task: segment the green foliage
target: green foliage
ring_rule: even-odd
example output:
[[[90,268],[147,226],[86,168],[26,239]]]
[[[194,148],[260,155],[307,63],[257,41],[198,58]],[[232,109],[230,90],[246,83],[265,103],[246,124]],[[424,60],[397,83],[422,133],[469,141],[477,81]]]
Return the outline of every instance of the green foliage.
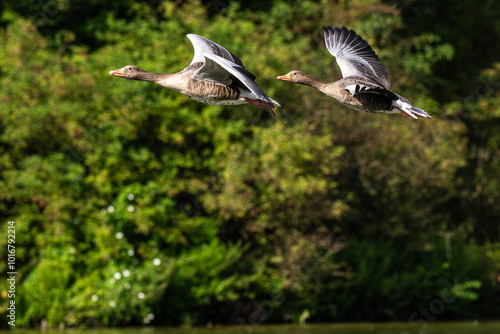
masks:
[[[76,1],[58,1],[58,8],[28,0],[2,4],[0,39],[0,228],[5,230],[8,221],[16,221],[16,251],[18,326],[35,327],[45,318],[50,326],[73,326],[228,323],[247,320],[271,306],[263,321],[334,321],[403,320],[444,293],[450,301],[438,319],[478,316],[498,317],[498,296],[500,192],[499,166],[500,66],[490,49],[482,61],[480,51],[492,40],[475,37],[473,29],[461,31],[459,38],[450,38],[458,28],[443,23],[444,17],[467,29],[472,1],[449,7],[456,14],[442,16],[442,4],[364,0],[332,3],[328,1],[260,2],[109,2],[89,5]],[[276,81],[276,76],[297,68],[333,82],[341,73],[323,44],[321,25],[346,25],[356,30],[371,44],[389,70],[392,87],[434,118],[416,121],[397,116],[369,115],[356,112],[309,88]],[[152,84],[110,77],[107,72],[131,63],[154,72],[178,72],[190,62],[193,50],[186,33],[200,34],[235,52],[257,77],[257,83],[283,106],[275,120],[263,109],[248,105],[223,107],[205,105]],[[481,9],[481,32],[497,16],[492,2],[487,1]],[[6,272],[6,238],[0,238],[0,271]],[[0,309],[5,311],[7,283],[2,281]],[[499,35],[498,24],[493,24],[492,34]],[[469,53],[474,61],[464,61]]]
[[[69,252],[62,249],[48,249],[41,252],[41,257],[36,266],[29,274],[23,284],[23,292],[21,295],[22,303],[26,312],[22,312],[21,317],[18,321],[20,325],[24,325],[28,324],[32,321],[36,321],[45,317],[50,321],[49,325],[53,326],[65,322],[65,318],[67,309],[67,290],[70,285],[70,280],[74,273],[72,267],[75,262],[75,257]]]

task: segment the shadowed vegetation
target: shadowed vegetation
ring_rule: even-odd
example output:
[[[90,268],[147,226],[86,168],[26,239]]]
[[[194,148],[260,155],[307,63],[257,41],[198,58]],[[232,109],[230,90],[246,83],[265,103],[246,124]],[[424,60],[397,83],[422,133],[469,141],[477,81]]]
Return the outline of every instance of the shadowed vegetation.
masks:
[[[447,291],[450,302],[436,320],[498,317],[500,269],[500,149],[500,65],[498,61],[499,7],[495,0],[483,2],[480,8],[471,0],[459,2],[354,0],[350,1],[204,1],[19,1],[0,4],[0,228],[5,231],[9,221],[16,221],[17,326],[36,327],[45,318],[50,326],[168,325],[218,323],[245,323],[297,321],[308,310],[308,321],[404,321]],[[415,120],[395,115],[370,115],[351,110],[311,88],[280,82],[274,78],[295,68],[332,82],[342,75],[324,45],[321,25],[348,26],[368,41],[389,71],[392,88],[434,118]],[[204,105],[150,83],[116,79],[107,72],[131,63],[153,72],[177,72],[190,63],[193,51],[187,33],[201,34],[235,53],[256,76],[258,85],[281,105],[279,118],[273,119],[265,109],[247,105],[223,107]],[[0,272],[7,272],[7,238],[0,238]],[[2,314],[8,305],[6,280],[0,282]]]

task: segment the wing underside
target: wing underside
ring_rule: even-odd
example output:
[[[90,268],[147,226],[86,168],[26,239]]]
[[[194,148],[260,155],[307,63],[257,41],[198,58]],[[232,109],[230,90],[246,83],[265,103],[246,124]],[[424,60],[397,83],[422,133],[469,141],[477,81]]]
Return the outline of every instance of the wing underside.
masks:
[[[352,30],[349,30],[345,27],[339,28],[323,27],[325,42],[328,51],[335,57],[344,78],[352,76],[362,77],[386,88],[390,90],[390,81],[389,76],[385,67],[380,61],[378,57],[369,44]]]

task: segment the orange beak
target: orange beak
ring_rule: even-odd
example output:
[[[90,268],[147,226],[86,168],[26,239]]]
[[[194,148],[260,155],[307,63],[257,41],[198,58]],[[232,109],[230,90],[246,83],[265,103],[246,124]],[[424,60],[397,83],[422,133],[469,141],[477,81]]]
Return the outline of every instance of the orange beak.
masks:
[[[122,67],[121,69],[113,70],[115,71],[110,71],[109,74],[115,76],[120,77],[124,77],[124,73]]]
[[[289,74],[285,74],[287,75],[278,76],[277,79],[279,80],[286,81],[290,81],[290,77]]]

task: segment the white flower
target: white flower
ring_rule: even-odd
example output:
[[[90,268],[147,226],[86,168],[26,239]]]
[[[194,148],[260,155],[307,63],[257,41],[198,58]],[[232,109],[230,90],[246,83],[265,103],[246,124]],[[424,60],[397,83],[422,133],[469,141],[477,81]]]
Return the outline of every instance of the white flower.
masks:
[[[112,278],[109,280],[110,284],[114,284],[115,283],[115,279],[113,278]]]
[[[114,273],[114,278],[117,280],[121,279],[121,273],[117,272]]]
[[[127,195],[128,200],[132,201],[132,199],[133,201],[135,197],[134,194],[130,193]]]
[[[91,298],[92,301],[95,302],[100,298],[95,294],[93,294]]]
[[[153,263],[155,266],[159,266],[161,264],[161,260],[159,258],[155,258],[153,261]]]
[[[110,205],[107,207],[107,211],[111,213],[113,213],[115,210],[114,206]]]
[[[131,287],[132,286],[128,283],[126,283],[125,286],[126,289],[130,289]]]
[[[127,208],[128,211],[130,212],[134,212],[135,209],[133,205],[129,205]]]
[[[75,248],[73,247],[72,246],[69,250],[70,253],[73,254],[76,252]]]
[[[117,239],[122,239],[124,236],[125,235],[121,232],[117,232],[115,236],[116,236]]]
[[[109,304],[110,307],[113,308],[116,306],[116,302],[114,301],[110,301]]]
[[[124,277],[129,277],[130,275],[130,271],[127,269],[125,269],[122,274],[123,274]]]
[[[136,252],[132,249],[129,249],[127,252],[127,253],[129,256],[133,256],[135,253]]]
[[[145,298],[145,294],[143,292],[139,292],[137,295],[138,298],[140,299],[144,299]]]

